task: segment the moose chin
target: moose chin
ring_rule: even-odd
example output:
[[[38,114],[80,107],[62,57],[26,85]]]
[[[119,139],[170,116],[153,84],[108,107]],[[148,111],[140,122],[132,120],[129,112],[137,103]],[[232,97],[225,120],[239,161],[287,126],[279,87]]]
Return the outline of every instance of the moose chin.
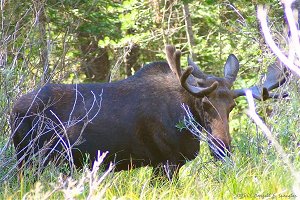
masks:
[[[199,151],[199,140],[186,129],[180,130],[175,126],[184,118],[186,113],[180,105],[184,104],[188,106],[195,119],[207,133],[208,143],[214,156],[219,159],[230,155],[231,136],[229,132],[228,117],[235,104],[234,99],[245,94],[244,89],[235,90],[231,89],[239,71],[239,63],[236,57],[230,54],[224,66],[224,78],[206,74],[190,59],[188,59],[188,67],[182,72],[180,61],[182,53],[173,46],[167,45],[166,50],[167,62],[153,62],[146,65],[134,75],[124,80],[111,83],[77,84],[48,84],[22,96],[15,103],[11,114],[12,135],[17,157],[19,169],[32,164],[34,158],[40,158],[39,165],[44,168],[50,161],[57,161],[66,160],[78,167],[82,167],[87,154],[92,164],[95,159],[98,150],[110,152],[104,161],[108,166],[110,162],[114,162],[117,170],[127,170],[133,167],[139,167],[148,165],[154,167],[169,166],[168,175],[170,178],[188,160],[194,159]],[[278,78],[281,71],[274,66],[269,71],[265,82],[262,87],[254,86],[249,88],[256,99],[263,100],[273,96],[268,92],[284,82],[284,78]]]

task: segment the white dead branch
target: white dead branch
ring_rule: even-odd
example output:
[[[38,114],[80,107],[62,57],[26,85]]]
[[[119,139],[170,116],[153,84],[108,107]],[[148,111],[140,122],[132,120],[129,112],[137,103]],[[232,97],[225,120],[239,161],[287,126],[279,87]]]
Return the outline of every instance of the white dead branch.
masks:
[[[294,17],[292,8],[292,4],[295,0],[281,0],[284,7],[284,12],[286,16],[288,28],[290,34],[286,45],[288,48],[288,53],[278,47],[272,37],[271,32],[268,26],[267,19],[267,10],[264,6],[260,5],[257,10],[257,14],[265,40],[268,45],[273,52],[283,64],[293,72],[300,77],[300,68],[299,64],[300,58],[300,45],[299,41],[300,37],[300,32],[297,28],[298,21],[296,21]],[[294,179],[294,184],[293,191],[298,200],[300,197],[300,172],[296,170],[290,159],[288,154],[284,150],[270,130],[266,124],[261,120],[256,111],[254,101],[252,96],[252,92],[249,90],[246,91],[246,95],[249,107],[247,113],[254,122],[262,131],[274,147],[278,154],[282,159],[283,163],[287,166],[292,175]]]
[[[293,12],[291,8],[291,5],[293,1],[289,0],[285,0],[287,1],[284,1],[285,13],[287,18],[289,30],[290,30],[291,36],[287,45],[289,48],[289,52],[287,53],[283,53],[283,49],[282,51],[276,44],[273,38],[272,37],[271,32],[268,26],[267,19],[267,10],[264,6],[260,5],[257,10],[257,14],[266,43],[268,44],[270,48],[273,52],[283,64],[299,76],[300,76],[300,68],[299,64],[300,58],[299,32],[299,30],[297,30],[296,23],[293,16]]]

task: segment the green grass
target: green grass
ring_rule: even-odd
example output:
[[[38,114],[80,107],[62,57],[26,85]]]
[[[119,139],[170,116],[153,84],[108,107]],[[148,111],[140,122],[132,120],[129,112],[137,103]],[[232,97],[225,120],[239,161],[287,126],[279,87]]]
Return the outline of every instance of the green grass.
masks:
[[[151,179],[152,168],[148,167],[127,171],[111,173],[95,190],[104,191],[103,198],[108,199],[114,199],[118,198],[127,199],[236,199],[242,197],[246,198],[263,197],[269,197],[273,195],[277,197],[281,195],[293,195],[292,189],[294,180],[289,171],[282,162],[281,158],[276,155],[271,148],[265,153],[246,156],[241,152],[235,152],[234,157],[235,165],[223,164],[211,160],[208,149],[203,144],[201,148],[203,153],[196,159],[188,163],[181,169],[179,179],[171,182],[161,177]],[[76,199],[87,199],[89,183],[85,183],[83,187],[76,187],[76,181],[74,184],[61,186],[62,183],[58,180],[59,170],[49,166],[38,182],[34,183],[31,176],[24,178],[19,182],[16,177],[3,184],[1,188],[1,199],[21,199],[25,197],[36,199],[50,195],[50,199],[66,198],[66,193],[73,194]],[[80,181],[83,172],[77,171],[73,178]]]
[[[65,179],[59,178],[62,170],[50,164],[45,171],[36,182],[30,170],[26,171],[26,175],[19,181],[16,175],[0,185],[0,199],[67,199],[86,199],[90,197],[96,199],[263,199],[268,198],[295,199],[294,187],[296,178],[290,171],[272,144],[246,114],[237,108],[231,113],[231,131],[233,139],[233,157],[234,165],[227,163],[215,162],[211,156],[207,145],[202,141],[199,155],[196,159],[188,162],[181,168],[179,177],[171,182],[163,177],[152,177],[152,167],[147,167],[126,171],[109,173],[104,179],[104,181],[97,184],[91,180],[87,174],[82,171],[75,171],[72,177]],[[260,114],[287,154],[293,166],[299,171],[300,165],[300,150],[299,146],[300,136],[300,117],[298,112],[300,104],[296,86],[290,85],[283,90],[291,91],[289,99],[271,100],[264,103],[257,103],[257,110]],[[2,177],[9,170],[9,166],[0,172]],[[7,158],[14,153],[12,149],[7,152]],[[98,179],[104,172],[100,170],[97,174]],[[241,99],[238,104],[244,104],[246,99]]]

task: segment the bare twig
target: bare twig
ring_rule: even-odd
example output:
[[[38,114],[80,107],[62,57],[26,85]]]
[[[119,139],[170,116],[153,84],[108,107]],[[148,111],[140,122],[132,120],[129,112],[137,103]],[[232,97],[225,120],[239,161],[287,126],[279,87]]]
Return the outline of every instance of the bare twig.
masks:
[[[270,48],[279,59],[284,64],[295,73],[299,76],[300,76],[300,67],[296,64],[294,64],[293,60],[292,60],[285,56],[279,48],[275,43],[275,42],[272,38],[270,30],[268,27],[267,20],[267,9],[260,5],[257,10],[257,15],[261,25],[262,31],[264,35],[266,41]],[[291,29],[291,31],[297,31],[292,34],[292,37],[293,45],[295,45],[294,49],[298,51],[299,51],[300,47],[299,44],[299,35],[297,29],[295,29],[295,21],[291,19],[289,21],[289,26]],[[286,8],[286,12],[291,12],[291,9]],[[291,13],[287,13],[287,15],[290,18]],[[298,42],[294,42],[294,40],[298,40]],[[286,7],[291,4],[289,4],[284,7]],[[298,38],[294,38],[296,37],[297,34]],[[296,53],[299,54],[300,54],[300,53]]]
[[[266,136],[268,139],[272,144],[279,155],[282,159],[284,163],[289,169],[292,175],[295,179],[294,188],[294,192],[299,198],[300,194],[300,172],[296,171],[289,158],[288,154],[284,151],[282,147],[273,135],[269,129],[266,125],[260,118],[256,112],[255,107],[253,96],[251,90],[247,90],[246,93],[247,100],[248,102],[249,108],[247,111],[247,113],[254,122],[262,131]]]
[[[192,134],[201,141],[203,141],[207,143],[213,152],[217,155],[219,155],[219,157],[222,161],[226,162],[230,161],[231,164],[234,164],[232,160],[231,161],[229,156],[228,158],[221,155],[221,154],[225,155],[229,154],[230,155],[232,154],[230,152],[226,152],[214,143],[217,142],[220,146],[224,146],[223,142],[215,137],[201,125],[195,120],[188,106],[184,104],[182,104],[182,108],[185,110],[186,116],[184,117],[184,121],[183,121],[185,126],[189,131]]]
[[[97,158],[94,164],[92,169],[85,168],[81,176],[76,180],[71,177],[64,178],[61,174],[56,183],[50,183],[50,188],[45,191],[43,189],[44,186],[38,182],[35,188],[30,191],[23,196],[23,199],[49,199],[54,193],[60,192],[64,197],[64,199],[73,199],[77,198],[84,193],[86,199],[102,199],[105,194],[105,192],[110,185],[110,183],[104,183],[104,181],[107,177],[112,171],[115,165],[110,164],[107,170],[100,174],[99,175],[100,168],[108,152],[101,153],[98,150]]]
[[[73,110],[77,108],[79,103],[83,104],[83,107],[86,113],[81,113],[81,116],[76,116],[76,118],[72,116],[73,112],[70,113],[67,121],[62,121],[56,113],[51,110],[50,111],[54,118],[51,118],[44,113],[50,107],[56,103],[59,103],[59,99],[57,102],[43,102],[38,98],[39,90],[33,99],[24,117],[23,117],[17,122],[12,122],[16,128],[7,142],[5,146],[7,147],[11,141],[12,137],[17,133],[15,132],[24,121],[28,118],[35,118],[32,128],[23,136],[23,140],[29,137],[31,138],[30,142],[25,146],[18,150],[18,153],[8,161],[0,164],[0,168],[4,168],[8,163],[12,162],[20,154],[24,154],[8,172],[4,177],[1,177],[0,182],[13,176],[10,175],[17,170],[23,170],[21,169],[15,169],[20,162],[24,162],[22,166],[24,167],[30,164],[37,163],[37,172],[41,172],[53,154],[58,155],[56,160],[64,160],[68,161],[70,168],[72,174],[75,167],[73,161],[72,148],[82,142],[82,135],[85,129],[88,125],[99,113],[101,109],[103,89],[98,96],[92,91],[91,92],[93,100],[89,106],[85,104],[86,101],[75,84],[74,89],[77,97],[73,103]],[[78,136],[75,140],[71,142],[69,136],[69,130],[76,126],[82,127],[78,131]],[[33,114],[29,114],[31,109],[36,101],[42,104],[43,103],[43,110]],[[42,146],[39,143],[40,138],[47,134],[51,134],[51,138],[45,142]],[[0,151],[0,156],[5,153],[6,147]]]

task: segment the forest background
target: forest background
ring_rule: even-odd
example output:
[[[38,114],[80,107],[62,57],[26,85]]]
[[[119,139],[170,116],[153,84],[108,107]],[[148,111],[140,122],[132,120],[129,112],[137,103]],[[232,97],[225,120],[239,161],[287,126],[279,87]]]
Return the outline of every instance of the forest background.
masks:
[[[26,92],[50,82],[55,83],[107,82],[120,80],[132,75],[145,64],[165,59],[164,49],[166,44],[173,44],[182,51],[183,58],[190,54],[205,73],[223,76],[223,66],[228,55],[232,53],[238,57],[241,67],[234,88],[247,88],[262,81],[261,75],[277,59],[264,41],[257,16],[257,5],[264,4],[268,9],[268,22],[276,42],[282,49],[286,48],[285,20],[281,2],[277,0],[247,0],[225,1],[205,0],[201,1],[191,0],[178,1],[174,0],[124,0],[63,0],[59,1],[51,0],[7,0],[1,1],[0,10],[1,27],[0,40],[0,177],[0,198],[60,198],[93,198],[98,197],[110,199],[115,198],[135,199],[144,198],[162,198],[166,199],[181,198],[194,198],[221,199],[251,197],[289,196],[295,197],[295,178],[283,162],[282,156],[273,148],[272,144],[245,113],[248,105],[245,97],[236,100],[237,105],[230,116],[230,129],[233,139],[235,167],[213,161],[205,144],[201,146],[201,152],[196,160],[187,163],[181,172],[179,180],[169,182],[162,179],[155,184],[151,183],[151,170],[146,167],[126,172],[114,173],[97,172],[98,176],[103,177],[100,182],[90,181],[91,172],[78,171],[68,180],[62,181],[59,169],[49,166],[45,173],[39,177],[37,182],[31,178],[18,179],[13,147],[11,143],[9,117],[12,106],[16,99]],[[286,152],[295,168],[299,168],[299,109],[298,80],[292,75],[287,84],[279,89],[283,91],[289,91],[289,97],[285,99],[271,100],[264,102],[257,102],[257,111]],[[182,59],[182,65],[186,67],[186,61]]]

